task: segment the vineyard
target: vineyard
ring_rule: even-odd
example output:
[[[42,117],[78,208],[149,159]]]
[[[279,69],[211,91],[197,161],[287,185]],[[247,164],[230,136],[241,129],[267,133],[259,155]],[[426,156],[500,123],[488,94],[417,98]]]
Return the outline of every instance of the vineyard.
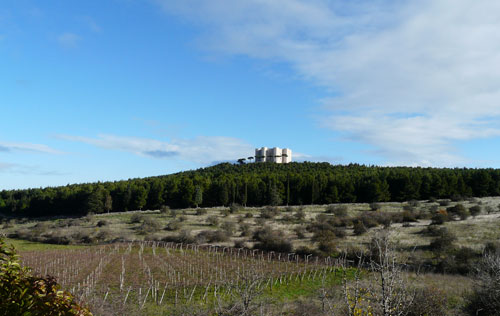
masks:
[[[235,296],[242,287],[251,284],[261,296],[266,294],[281,295],[322,280],[322,282],[336,282],[338,271],[336,262],[330,259],[322,259],[292,254],[283,254],[238,248],[190,245],[160,242],[136,242],[104,245],[84,248],[41,251],[27,251],[20,253],[23,264],[31,268],[35,274],[56,276],[63,289],[69,290],[97,314],[124,314],[166,314],[170,308],[196,304],[207,308]]]

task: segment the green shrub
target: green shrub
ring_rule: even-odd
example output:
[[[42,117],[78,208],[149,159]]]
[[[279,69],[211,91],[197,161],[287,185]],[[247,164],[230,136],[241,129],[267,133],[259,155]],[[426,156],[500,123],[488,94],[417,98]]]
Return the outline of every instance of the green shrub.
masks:
[[[198,216],[207,214],[207,210],[203,208],[198,209],[196,211],[196,215],[198,215]]]
[[[171,231],[175,231],[180,229],[182,226],[181,222],[176,220],[174,220],[167,224],[167,227],[166,225],[165,230]]]
[[[130,218],[130,223],[133,224],[142,222],[143,219],[143,215],[138,213],[134,213]]]
[[[294,214],[294,216],[296,220],[300,221],[304,220],[306,216],[305,212],[301,209],[297,210]]]
[[[229,237],[230,236],[233,235],[236,229],[236,224],[234,222],[226,221],[221,225],[221,229],[225,231]]]
[[[481,206],[477,205],[474,206],[469,209],[470,214],[474,217],[475,217],[481,213]]]
[[[188,244],[192,244],[196,243],[196,240],[191,233],[191,231],[187,230],[181,230],[177,235],[171,236],[167,236],[162,239],[162,241],[168,242],[172,242]]]
[[[296,226],[294,229],[294,231],[297,236],[297,238],[301,239],[305,238],[306,231],[304,227],[302,226]]]
[[[324,240],[320,242],[318,246],[318,249],[323,255],[327,256],[331,255],[336,252],[337,252],[337,248],[335,242],[332,240],[326,241],[328,240]]]
[[[313,234],[313,236],[311,240],[315,242],[328,242],[334,240],[336,237],[335,233],[333,231],[329,230],[319,230]]]
[[[107,224],[109,223],[105,220],[99,220],[96,225],[97,227],[101,227],[109,225]]]
[[[240,223],[241,236],[251,236],[252,232],[251,227],[250,225],[246,223],[242,223],[241,225]]]
[[[445,223],[447,221],[449,221],[449,217],[445,209],[434,214],[431,218],[431,225],[441,225]]]
[[[280,212],[278,208],[276,207],[266,207],[266,208],[262,210],[260,215],[262,219],[263,218],[270,219],[276,217]]]
[[[347,216],[348,212],[348,210],[347,206],[343,205],[329,205],[326,210],[326,214],[327,213],[333,214],[338,217],[343,217]]]
[[[359,221],[355,223],[353,228],[354,230],[354,234],[358,236],[364,234],[368,230],[364,224],[360,221]]]
[[[381,207],[381,205],[379,203],[373,202],[369,204],[370,210],[375,211],[379,210]]]
[[[238,213],[242,208],[241,206],[235,203],[231,204],[231,205],[229,209],[229,212],[232,214]]]
[[[207,218],[207,221],[209,225],[217,227],[219,224],[219,218],[217,216],[213,215]]]
[[[408,309],[408,313],[407,316],[443,315],[447,315],[447,297],[446,293],[439,289],[432,287],[426,286],[428,287],[416,289],[413,301]]]
[[[498,279],[500,274],[500,257],[497,255],[485,255],[481,263],[477,267],[477,272],[475,276],[475,281],[476,283],[471,294],[467,298],[467,302],[464,309],[469,315],[486,316],[494,316],[499,315],[500,307],[500,283]]]
[[[439,229],[438,234],[434,240],[430,243],[430,248],[435,251],[441,251],[451,249],[453,246],[453,242],[457,241],[456,240],[456,236],[448,230],[444,228],[440,230]]]
[[[500,255],[500,242],[496,241],[491,241],[487,242],[484,249],[484,253],[487,255]]]
[[[160,208],[160,213],[163,214],[168,214],[166,213],[170,212],[170,207],[165,205],[162,205]]]
[[[269,251],[282,252],[284,253],[292,251],[292,244],[287,240],[285,240],[281,231],[276,231],[267,226],[265,226],[254,233],[253,240],[258,241],[253,248]]]
[[[208,243],[219,242],[225,242],[229,240],[230,236],[226,231],[220,230],[207,230],[200,232],[196,237],[197,241],[201,243],[210,242]]]
[[[7,248],[4,241],[0,238],[0,315],[42,315],[46,316],[59,315],[79,315],[83,316],[92,315],[89,310],[80,306],[69,292],[61,291],[59,286],[54,278],[49,276],[44,278],[32,276],[28,268],[24,268],[20,266],[19,260],[13,248]]]

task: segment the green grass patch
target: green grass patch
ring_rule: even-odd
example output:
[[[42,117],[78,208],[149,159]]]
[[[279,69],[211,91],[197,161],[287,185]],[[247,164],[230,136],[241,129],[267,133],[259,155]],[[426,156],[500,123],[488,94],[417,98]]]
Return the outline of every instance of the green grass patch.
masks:
[[[88,246],[76,245],[62,245],[42,243],[16,239],[6,238],[5,237],[5,241],[8,246],[13,245],[17,251],[39,251],[59,249],[75,249],[84,247]]]
[[[273,286],[267,285],[263,290],[263,296],[272,298],[279,301],[294,300],[300,297],[307,297],[316,295],[318,290],[323,287],[328,288],[340,285],[343,277],[343,271],[339,269],[335,269],[332,271],[327,272],[324,276],[319,273],[314,278],[307,273],[303,280],[299,275],[298,279],[294,274],[290,280],[280,283],[273,279]],[[347,279],[353,279],[355,269],[348,269],[345,271]]]

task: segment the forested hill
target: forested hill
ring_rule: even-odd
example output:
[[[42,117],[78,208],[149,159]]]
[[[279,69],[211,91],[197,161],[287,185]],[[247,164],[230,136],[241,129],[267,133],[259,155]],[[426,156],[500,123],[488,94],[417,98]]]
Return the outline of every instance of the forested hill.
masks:
[[[252,206],[288,204],[292,205],[309,204],[324,204],[342,202],[401,201],[414,199],[445,198],[456,196],[500,196],[500,169],[453,169],[367,166],[352,164],[346,166],[305,162],[287,164],[257,163],[238,165],[226,163],[206,168],[163,176],[112,182],[69,185],[42,189],[0,191],[0,212],[7,215],[31,216],[68,215],[148,209],[159,209],[163,204],[175,208],[229,205],[233,203]]]

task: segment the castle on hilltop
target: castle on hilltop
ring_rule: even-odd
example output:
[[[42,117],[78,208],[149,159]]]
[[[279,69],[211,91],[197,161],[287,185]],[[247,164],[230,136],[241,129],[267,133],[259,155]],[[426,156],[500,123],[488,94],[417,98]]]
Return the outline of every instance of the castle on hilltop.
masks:
[[[255,162],[265,162],[284,163],[288,163],[292,161],[292,150],[287,148],[281,149],[278,147],[271,148],[263,147],[259,149],[257,147],[255,150]]]

